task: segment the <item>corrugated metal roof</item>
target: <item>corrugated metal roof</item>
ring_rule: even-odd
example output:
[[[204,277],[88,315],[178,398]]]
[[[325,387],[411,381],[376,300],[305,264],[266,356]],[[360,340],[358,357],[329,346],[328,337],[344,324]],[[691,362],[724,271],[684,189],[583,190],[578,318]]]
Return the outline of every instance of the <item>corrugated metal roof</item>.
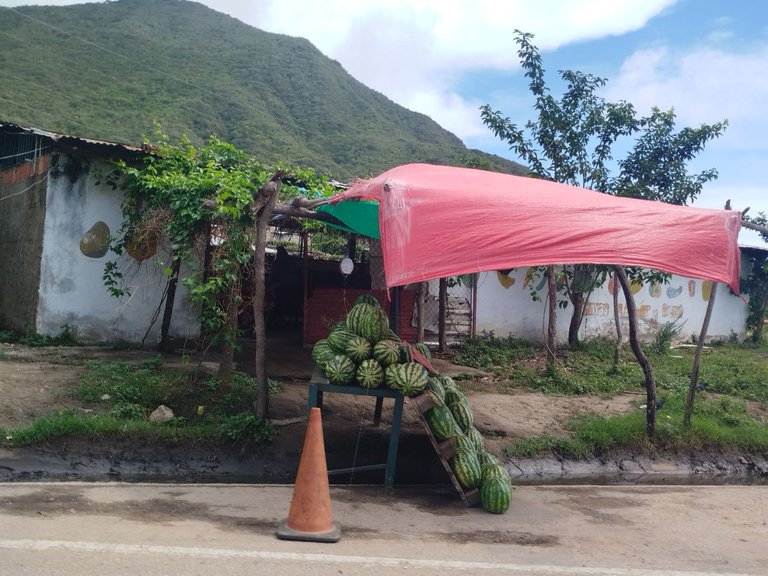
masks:
[[[38,128],[0,120],[0,130],[18,131],[19,133],[30,134],[49,138],[55,142],[74,144],[80,143],[95,146],[103,146],[115,148],[131,152],[138,152],[147,151],[146,146],[135,146],[127,144],[87,138],[71,135],[57,133],[44,130]]]

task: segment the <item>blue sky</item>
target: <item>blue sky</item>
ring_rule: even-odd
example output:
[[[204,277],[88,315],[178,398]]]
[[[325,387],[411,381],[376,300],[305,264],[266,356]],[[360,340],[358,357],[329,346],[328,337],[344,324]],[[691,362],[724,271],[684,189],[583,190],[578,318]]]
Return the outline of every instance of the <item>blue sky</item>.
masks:
[[[729,128],[719,140],[710,143],[694,164],[695,169],[717,168],[720,178],[708,184],[694,206],[720,208],[730,198],[734,209],[768,213],[768,188],[764,176],[768,160],[768,6],[763,0],[472,0],[261,0],[207,0],[202,3],[263,30],[307,38],[326,55],[339,61],[354,77],[407,108],[425,113],[462,139],[469,146],[515,159],[481,122],[478,107],[487,103],[520,124],[533,117],[532,101],[518,63],[513,36],[515,28],[534,34],[555,96],[558,69],[579,70],[609,79],[602,94],[608,101],[628,100],[643,114],[653,106],[676,111],[680,128],[729,119]],[[47,0],[40,2],[0,0],[0,7],[33,4],[73,4],[82,2]],[[739,236],[743,244],[763,245],[758,235],[745,230]]]

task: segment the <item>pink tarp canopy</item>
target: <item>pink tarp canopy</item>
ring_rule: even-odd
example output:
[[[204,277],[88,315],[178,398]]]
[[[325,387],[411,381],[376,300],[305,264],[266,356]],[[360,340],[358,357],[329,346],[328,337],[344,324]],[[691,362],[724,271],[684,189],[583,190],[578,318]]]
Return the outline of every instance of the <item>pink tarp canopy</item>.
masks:
[[[740,260],[737,240],[740,224],[740,212],[678,206],[657,202],[615,197],[586,189],[543,180],[472,169],[420,164],[410,164],[394,168],[372,179],[358,181],[348,190],[333,197],[331,203],[356,200],[379,201],[379,225],[387,286],[391,287],[432,279],[482,271],[551,264],[616,264],[646,267],[686,276],[724,282],[738,293]]]

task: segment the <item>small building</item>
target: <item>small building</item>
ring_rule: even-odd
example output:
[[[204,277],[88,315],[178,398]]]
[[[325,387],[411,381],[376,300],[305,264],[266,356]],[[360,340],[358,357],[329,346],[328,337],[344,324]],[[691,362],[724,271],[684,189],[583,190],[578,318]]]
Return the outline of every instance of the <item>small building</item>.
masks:
[[[110,237],[119,232],[123,222],[121,193],[103,182],[99,175],[108,172],[111,161],[116,159],[137,160],[144,154],[143,148],[52,133],[26,126],[0,121],[0,329],[54,336],[66,328],[82,342],[120,341],[157,343],[161,322],[154,322],[166,283],[164,272],[170,258],[160,245],[135,251],[116,260],[131,295],[117,299],[106,290],[103,279],[105,263],[116,258],[109,250]],[[192,338],[200,332],[197,317],[181,286],[176,295],[173,319],[169,335],[174,338]]]

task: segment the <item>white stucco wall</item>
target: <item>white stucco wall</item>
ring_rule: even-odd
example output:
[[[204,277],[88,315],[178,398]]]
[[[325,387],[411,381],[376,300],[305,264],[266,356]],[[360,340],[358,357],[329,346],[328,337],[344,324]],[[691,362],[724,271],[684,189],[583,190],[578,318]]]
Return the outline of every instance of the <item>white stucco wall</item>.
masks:
[[[495,271],[479,273],[476,309],[476,328],[478,335],[483,331],[492,331],[498,336],[511,335],[536,341],[544,341],[546,333],[546,303],[532,301],[526,281],[526,268],[512,270],[506,277]],[[670,283],[653,288],[647,285],[640,287],[634,295],[638,310],[639,330],[643,339],[652,339],[658,327],[677,318],[684,323],[679,340],[688,340],[694,335],[698,338],[707,305],[705,297],[711,287],[711,282],[672,276]],[[727,286],[720,284],[708,332],[708,340],[727,339],[734,333],[742,340],[748,310],[746,301],[732,294]],[[612,297],[607,283],[591,295],[580,333],[582,339],[600,336],[615,337]],[[572,307],[564,309],[558,308],[558,340],[566,342]],[[629,333],[623,294],[619,294],[619,308],[625,339]],[[546,295],[546,285],[539,292],[543,299]]]
[[[59,169],[53,169],[49,178],[47,194],[36,331],[41,334],[56,335],[67,324],[78,339],[85,342],[118,341],[141,342],[159,304],[166,282],[163,271],[168,261],[168,255],[160,253],[140,264],[127,255],[121,256],[118,261],[132,295],[119,300],[108,293],[102,279],[105,263],[117,257],[112,251],[99,258],[88,257],[81,252],[80,243],[83,236],[97,221],[105,222],[112,234],[117,234],[122,224],[121,194],[107,185],[98,185],[90,172],[81,174],[73,180]],[[180,285],[177,289],[170,336],[180,338],[193,337],[200,333],[195,311],[189,306],[185,290]],[[159,342],[162,311],[145,343],[152,344]],[[60,155],[59,168],[68,160]]]

